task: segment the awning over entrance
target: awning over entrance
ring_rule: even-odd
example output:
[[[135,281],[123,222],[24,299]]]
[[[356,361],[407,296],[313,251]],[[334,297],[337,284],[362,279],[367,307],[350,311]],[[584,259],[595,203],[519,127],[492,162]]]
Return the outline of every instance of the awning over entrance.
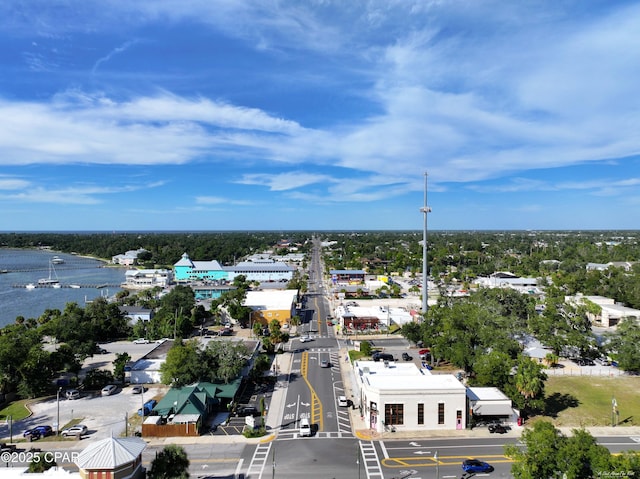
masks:
[[[498,404],[484,403],[482,404],[476,404],[473,408],[473,414],[479,416],[511,416],[513,413],[513,409],[510,405],[506,404]]]

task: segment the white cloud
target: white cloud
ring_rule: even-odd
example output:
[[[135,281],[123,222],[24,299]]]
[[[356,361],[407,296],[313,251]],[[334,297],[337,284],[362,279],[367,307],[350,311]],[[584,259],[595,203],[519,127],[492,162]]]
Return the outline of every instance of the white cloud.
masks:
[[[259,185],[268,187],[272,191],[285,191],[299,188],[314,184],[329,182],[333,181],[330,176],[319,174],[311,174],[299,171],[295,171],[279,174],[246,174],[236,183],[250,185]]]
[[[355,115],[308,127],[292,115],[273,115],[263,109],[204,97],[190,98],[167,92],[124,100],[73,90],[57,96],[53,102],[1,102],[0,112],[0,165],[52,163],[182,164],[198,160],[226,162],[237,160],[239,165],[288,164],[295,172],[283,174],[247,174],[240,183],[266,186],[273,191],[286,191],[312,185],[325,190],[305,194],[334,198],[380,198],[380,193],[367,190],[367,185],[327,175],[300,173],[306,164],[339,166],[373,178],[395,177],[403,187],[384,187],[386,195],[398,195],[421,188],[421,175],[426,169],[436,182],[474,182],[544,168],[554,168],[631,156],[640,152],[640,139],[636,133],[640,99],[636,78],[640,77],[640,29],[636,28],[640,7],[634,4],[589,12],[579,2],[562,5],[492,2],[354,1],[346,8],[342,2],[249,2],[197,0],[159,0],[152,2],[108,2],[100,21],[90,18],[88,7],[79,11],[88,23],[61,21],[64,13],[45,7],[34,13],[33,21],[64,32],[71,28],[109,30],[118,21],[131,25],[160,25],[196,22],[220,33],[238,38],[265,51],[287,51],[300,72],[299,81],[316,76],[312,69],[301,66],[330,55],[336,69],[325,73],[329,76],[353,75],[368,87],[353,91],[353,95],[369,101],[375,114]],[[504,191],[544,188],[543,184],[519,180]],[[126,42],[95,63],[94,69],[131,46]]]
[[[98,59],[95,63],[92,69],[92,73],[95,73],[100,66],[104,63],[107,62],[116,55],[124,52],[132,46],[136,44],[139,41],[135,39],[134,40],[128,41],[124,43],[120,46],[115,48],[106,55]]]
[[[31,182],[18,178],[10,177],[8,176],[0,175],[0,190],[16,190],[30,187]]]
[[[29,203],[64,204],[79,204],[90,205],[104,202],[101,197],[108,195],[113,195],[133,192],[144,189],[155,188],[161,186],[165,183],[161,181],[144,184],[113,186],[81,185],[68,186],[63,188],[53,188],[25,182],[12,190],[21,190],[16,192],[10,193],[0,194],[0,200]]]
[[[195,198],[196,204],[203,205],[249,205],[253,202],[246,200],[240,200],[228,198],[213,196],[199,196]]]

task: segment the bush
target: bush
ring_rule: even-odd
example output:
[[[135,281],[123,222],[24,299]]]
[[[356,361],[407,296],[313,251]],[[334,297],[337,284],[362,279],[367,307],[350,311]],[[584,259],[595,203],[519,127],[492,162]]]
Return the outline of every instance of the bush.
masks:
[[[246,425],[243,431],[243,436],[246,438],[255,438],[264,436],[267,434],[267,430],[264,426],[257,428],[252,428]]]
[[[369,341],[361,341],[360,344],[360,352],[361,352],[366,356],[370,356],[371,354],[372,349],[371,345]]]

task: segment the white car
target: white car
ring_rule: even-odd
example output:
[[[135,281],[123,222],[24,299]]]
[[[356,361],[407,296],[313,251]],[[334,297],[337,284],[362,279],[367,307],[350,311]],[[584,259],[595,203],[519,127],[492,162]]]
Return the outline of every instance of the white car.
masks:
[[[162,338],[157,340],[154,342],[158,344],[162,344],[170,339],[166,338]]]
[[[135,340],[134,339],[133,344],[149,344],[149,340],[144,338],[139,338]]]
[[[306,418],[301,418],[300,421],[299,435],[302,437],[310,437],[312,434],[311,426],[309,420]]]
[[[346,396],[339,396],[338,399],[338,406],[342,407],[346,407],[350,404],[349,403],[347,399]]]
[[[63,430],[60,434],[64,437],[73,436],[81,436],[88,433],[88,428],[84,425],[80,424],[76,425],[75,425]]]
[[[117,389],[117,386],[115,385],[106,385],[101,391],[101,395],[104,396],[109,396],[115,393]]]
[[[300,343],[310,342],[311,340],[312,339],[308,336],[304,336],[300,337]]]

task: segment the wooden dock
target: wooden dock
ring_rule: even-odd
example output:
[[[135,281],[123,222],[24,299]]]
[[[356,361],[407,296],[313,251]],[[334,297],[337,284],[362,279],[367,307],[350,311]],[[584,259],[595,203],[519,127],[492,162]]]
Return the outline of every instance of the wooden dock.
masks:
[[[25,289],[28,285],[32,285],[36,289],[41,289],[45,288],[50,289],[66,288],[77,289],[94,289],[113,288],[117,288],[122,286],[122,284],[108,284],[104,283],[100,284],[84,284],[76,283],[66,284],[58,283],[57,285],[51,284],[47,284],[29,283],[27,284],[15,284],[11,286],[14,288],[21,288]]]

